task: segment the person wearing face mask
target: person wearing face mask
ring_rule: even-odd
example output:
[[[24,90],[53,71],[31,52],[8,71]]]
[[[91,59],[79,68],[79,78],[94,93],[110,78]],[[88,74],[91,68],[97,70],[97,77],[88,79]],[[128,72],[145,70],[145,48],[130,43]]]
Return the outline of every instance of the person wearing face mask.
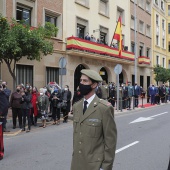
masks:
[[[2,84],[3,90],[5,94],[8,101],[9,101],[9,98],[11,94],[11,90],[7,88],[7,82],[3,81],[5,82],[2,82]],[[7,119],[8,111],[9,110],[7,110],[4,116],[3,123],[3,131],[6,132],[10,132],[10,131],[6,129],[6,124],[7,120],[5,119]]]
[[[128,92],[127,101],[127,108],[128,106],[127,110],[131,110],[131,104],[132,98],[134,95],[134,89],[132,85],[131,87],[131,82],[128,82],[127,91],[128,89],[127,94]]]
[[[30,114],[30,110],[32,107],[31,101],[32,97],[31,92],[30,94],[30,90],[31,89],[27,88],[22,92],[21,93],[22,97],[20,103],[21,101],[21,108],[23,119],[23,126],[22,131],[25,131],[26,119],[27,116],[28,124],[28,128],[26,132],[30,132],[31,128],[31,123]]]
[[[70,89],[69,91],[69,87],[67,84],[64,89],[64,92],[62,94],[62,101],[66,102],[66,104],[67,104],[65,108],[62,108],[64,120],[63,119],[63,123],[67,123],[68,115],[68,114],[70,111],[70,107],[71,103],[70,102],[72,95]]]
[[[58,103],[62,101],[61,97],[62,97],[60,92],[58,88],[56,87],[55,86],[53,93],[51,95],[49,100],[51,101],[52,109],[52,115],[53,121],[54,119],[53,125],[57,124],[58,126],[60,123],[60,108],[58,108]],[[56,115],[57,117],[57,122],[56,119]]]
[[[49,100],[47,96],[45,94],[45,90],[42,88],[40,88],[40,96],[38,96],[37,101],[37,105],[38,111],[39,111],[41,115],[42,124],[43,125],[39,126],[45,128],[46,126],[47,112],[48,112]]]
[[[134,99],[135,103],[135,107],[138,107],[139,101],[139,99],[138,99],[141,93],[140,88],[141,87],[137,85],[137,82],[135,82],[134,91],[134,95],[135,101]]]
[[[99,82],[103,81],[101,77],[96,71],[87,69],[81,70],[82,75],[81,75],[79,87],[81,92],[84,97],[79,101],[73,105],[73,152],[72,157],[71,170],[112,170],[113,161],[114,161],[116,147],[117,137],[117,132],[116,125],[114,119],[114,109],[110,103],[102,99],[99,99],[95,93],[95,90]]]
[[[20,130],[22,127],[22,119],[21,104],[20,102],[22,97],[20,90],[20,86],[17,86],[16,89],[16,91],[12,93],[10,100],[10,106],[12,109],[12,113],[13,125],[13,129],[17,128],[16,127],[16,120],[18,116],[19,126]]]
[[[34,86],[32,90],[32,97],[31,102],[33,107],[31,109],[31,115],[30,116],[32,125],[37,126],[37,120],[38,112],[37,105],[37,101],[39,94],[39,93],[36,87]],[[34,119],[33,117],[34,115]]]
[[[155,86],[154,85],[153,83],[149,90],[149,92],[151,99],[151,105],[154,105],[155,103],[155,97],[157,93],[157,90]]]

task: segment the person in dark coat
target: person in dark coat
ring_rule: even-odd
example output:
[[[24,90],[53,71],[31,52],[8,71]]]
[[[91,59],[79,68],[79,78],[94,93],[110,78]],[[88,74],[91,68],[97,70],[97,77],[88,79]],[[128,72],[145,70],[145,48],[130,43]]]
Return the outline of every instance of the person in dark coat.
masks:
[[[139,99],[138,99],[141,93],[140,88],[141,87],[137,85],[137,83],[136,81],[134,88],[134,93],[135,103],[135,107],[138,107],[139,101]]]
[[[17,128],[16,127],[16,125],[17,121],[16,120],[18,116],[19,126],[21,129],[22,127],[22,118],[21,105],[20,101],[21,101],[22,96],[20,92],[21,88],[20,90],[20,86],[17,86],[16,89],[16,91],[12,93],[10,100],[10,106],[12,109],[12,113],[13,125],[13,129]]]
[[[160,94],[161,102],[164,103],[165,102],[165,98],[166,90],[164,83],[160,88]]]
[[[150,86],[149,93],[151,97],[151,105],[154,105],[155,103],[155,97],[157,93],[157,90],[155,86],[153,84],[151,88]]]
[[[2,160],[4,155],[4,150],[3,135],[3,125],[4,119],[3,121],[6,112],[7,112],[9,104],[9,100],[8,102],[5,92],[4,93],[3,88],[0,84],[0,160]]]
[[[51,94],[50,99],[52,107],[52,115],[53,121],[54,119],[53,125],[57,124],[58,126],[60,123],[60,108],[58,108],[58,104],[62,101],[61,94],[61,93],[57,87],[55,87],[54,90],[55,91]],[[57,122],[56,119],[56,115],[57,117]]]
[[[62,94],[62,100],[64,103],[65,101],[67,105],[65,106],[67,107],[62,108],[63,114],[63,119],[64,117],[63,123],[67,123],[68,115],[68,114],[70,111],[70,109],[71,103],[70,103],[72,95],[70,89],[69,91],[69,86],[67,85],[65,85],[64,92]]]
[[[30,114],[32,106],[31,102],[32,96],[30,92],[30,88],[28,87],[23,91],[21,93],[22,96],[21,101],[21,108],[23,119],[23,126],[22,131],[25,131],[26,119],[27,116],[28,124],[28,128],[26,132],[30,132],[31,128],[31,123]]]
[[[123,109],[126,109],[127,107],[128,91],[128,88],[125,83],[122,83],[122,101],[123,99],[122,103]]]
[[[115,94],[116,93],[115,89],[116,91],[114,83],[111,83],[109,86],[109,97],[108,101],[112,104],[113,107],[115,107],[115,99],[116,97]]]

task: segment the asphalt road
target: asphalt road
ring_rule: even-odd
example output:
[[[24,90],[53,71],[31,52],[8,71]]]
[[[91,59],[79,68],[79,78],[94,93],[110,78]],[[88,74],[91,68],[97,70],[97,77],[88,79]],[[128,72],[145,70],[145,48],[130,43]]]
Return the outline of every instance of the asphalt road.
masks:
[[[164,105],[152,108],[138,111],[128,112],[116,115],[115,117],[118,130],[118,140],[115,160],[114,163],[113,170],[167,170],[168,163],[170,151],[170,137],[169,133],[170,127],[170,105]],[[4,159],[0,163],[0,170],[46,170],[69,170],[71,161],[72,149],[72,121],[68,122],[70,123],[65,124],[49,126],[44,129],[36,129],[28,133],[23,132],[17,136],[9,137],[5,137],[4,141],[5,145],[5,155]],[[137,119],[143,122],[130,123]]]

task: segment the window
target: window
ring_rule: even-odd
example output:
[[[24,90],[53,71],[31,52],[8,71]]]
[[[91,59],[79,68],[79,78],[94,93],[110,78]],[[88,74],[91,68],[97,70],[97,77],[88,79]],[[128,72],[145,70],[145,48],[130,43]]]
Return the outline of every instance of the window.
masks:
[[[162,42],[162,48],[165,48],[165,39],[163,37]]]
[[[124,17],[125,13],[124,15],[125,12],[123,11],[125,10],[119,7],[117,7],[117,22],[120,16],[121,17],[122,23],[123,24],[125,24],[125,15]]]
[[[51,67],[46,67],[46,84],[50,82],[59,82],[59,68]]]
[[[76,0],[76,2],[83,5],[88,7],[89,5],[89,0]]]
[[[165,67],[165,58],[162,58],[162,67]]]
[[[135,43],[133,42],[131,42],[131,52],[134,53],[135,53]]]
[[[168,23],[168,34],[170,34],[170,23]]]
[[[170,53],[170,42],[168,42],[168,50]]]
[[[23,22],[25,24],[31,25],[31,9],[26,7],[18,6],[17,5],[16,14],[16,18],[17,22]]]
[[[144,33],[144,22],[143,21],[139,21],[139,32]]]
[[[159,45],[159,37],[160,36],[156,35],[156,45]]]
[[[150,13],[151,11],[151,4],[148,0],[146,3],[146,11]]]
[[[165,1],[161,0],[161,9],[164,10],[164,2]]]
[[[146,53],[146,55],[149,59],[150,57],[150,48],[147,48]]]
[[[139,0],[139,6],[142,8],[144,8],[144,1],[143,0]]]
[[[159,65],[159,56],[156,56],[156,65]]]
[[[54,35],[55,37],[58,36],[57,37],[62,39],[62,29],[63,31],[62,24],[62,17],[60,13],[56,13],[47,9],[45,9],[44,12],[44,20],[45,22],[49,22],[53,24],[58,28],[58,32],[57,35]],[[44,24],[45,26],[45,23]]]
[[[25,65],[18,65],[17,63],[16,68],[16,83],[19,84],[24,83],[22,84],[30,83],[33,87],[33,66]]]
[[[159,17],[156,13],[156,24],[158,27],[159,23]]]
[[[134,29],[135,29],[135,23],[134,16],[131,16],[131,28]]]
[[[81,18],[77,17],[77,24],[76,31],[77,37],[84,39],[85,35],[85,34],[87,31],[88,21],[85,20]]]
[[[143,45],[139,46],[139,56],[143,56],[143,46],[141,46]]]
[[[46,13],[45,18],[45,22],[50,22],[50,23],[55,25],[53,26],[57,26],[57,17],[48,15]],[[58,35],[55,35],[57,34],[53,35],[55,37]]]
[[[108,0],[100,0],[100,4],[99,13],[100,13],[107,16],[109,15],[109,9]]]
[[[168,16],[170,16],[170,5],[168,5]]]
[[[147,24],[146,31],[146,35],[150,37],[151,35],[151,27],[148,25]]]
[[[158,0],[155,0],[155,4],[158,5]]]
[[[100,26],[100,42],[103,44],[108,45],[108,40],[107,42],[108,36],[108,28],[102,27],[104,26]]]
[[[162,19],[162,29],[165,30],[165,21],[166,20]]]

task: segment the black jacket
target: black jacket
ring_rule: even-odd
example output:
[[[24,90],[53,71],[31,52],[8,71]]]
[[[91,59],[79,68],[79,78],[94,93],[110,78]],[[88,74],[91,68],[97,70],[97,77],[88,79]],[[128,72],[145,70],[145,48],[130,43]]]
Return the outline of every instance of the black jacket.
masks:
[[[3,92],[5,91],[0,91],[0,116],[3,116],[5,112],[7,112],[9,106],[9,102],[7,98],[5,93]]]
[[[58,90],[57,94],[56,92],[53,92],[50,96],[49,100],[51,101],[52,107],[57,107],[57,104],[62,101],[62,97],[60,92]],[[55,98],[55,96],[59,99],[53,99],[54,96]]]
[[[30,93],[26,93],[26,94],[22,96],[21,101],[21,109],[31,109],[32,106],[31,102],[32,96]]]

